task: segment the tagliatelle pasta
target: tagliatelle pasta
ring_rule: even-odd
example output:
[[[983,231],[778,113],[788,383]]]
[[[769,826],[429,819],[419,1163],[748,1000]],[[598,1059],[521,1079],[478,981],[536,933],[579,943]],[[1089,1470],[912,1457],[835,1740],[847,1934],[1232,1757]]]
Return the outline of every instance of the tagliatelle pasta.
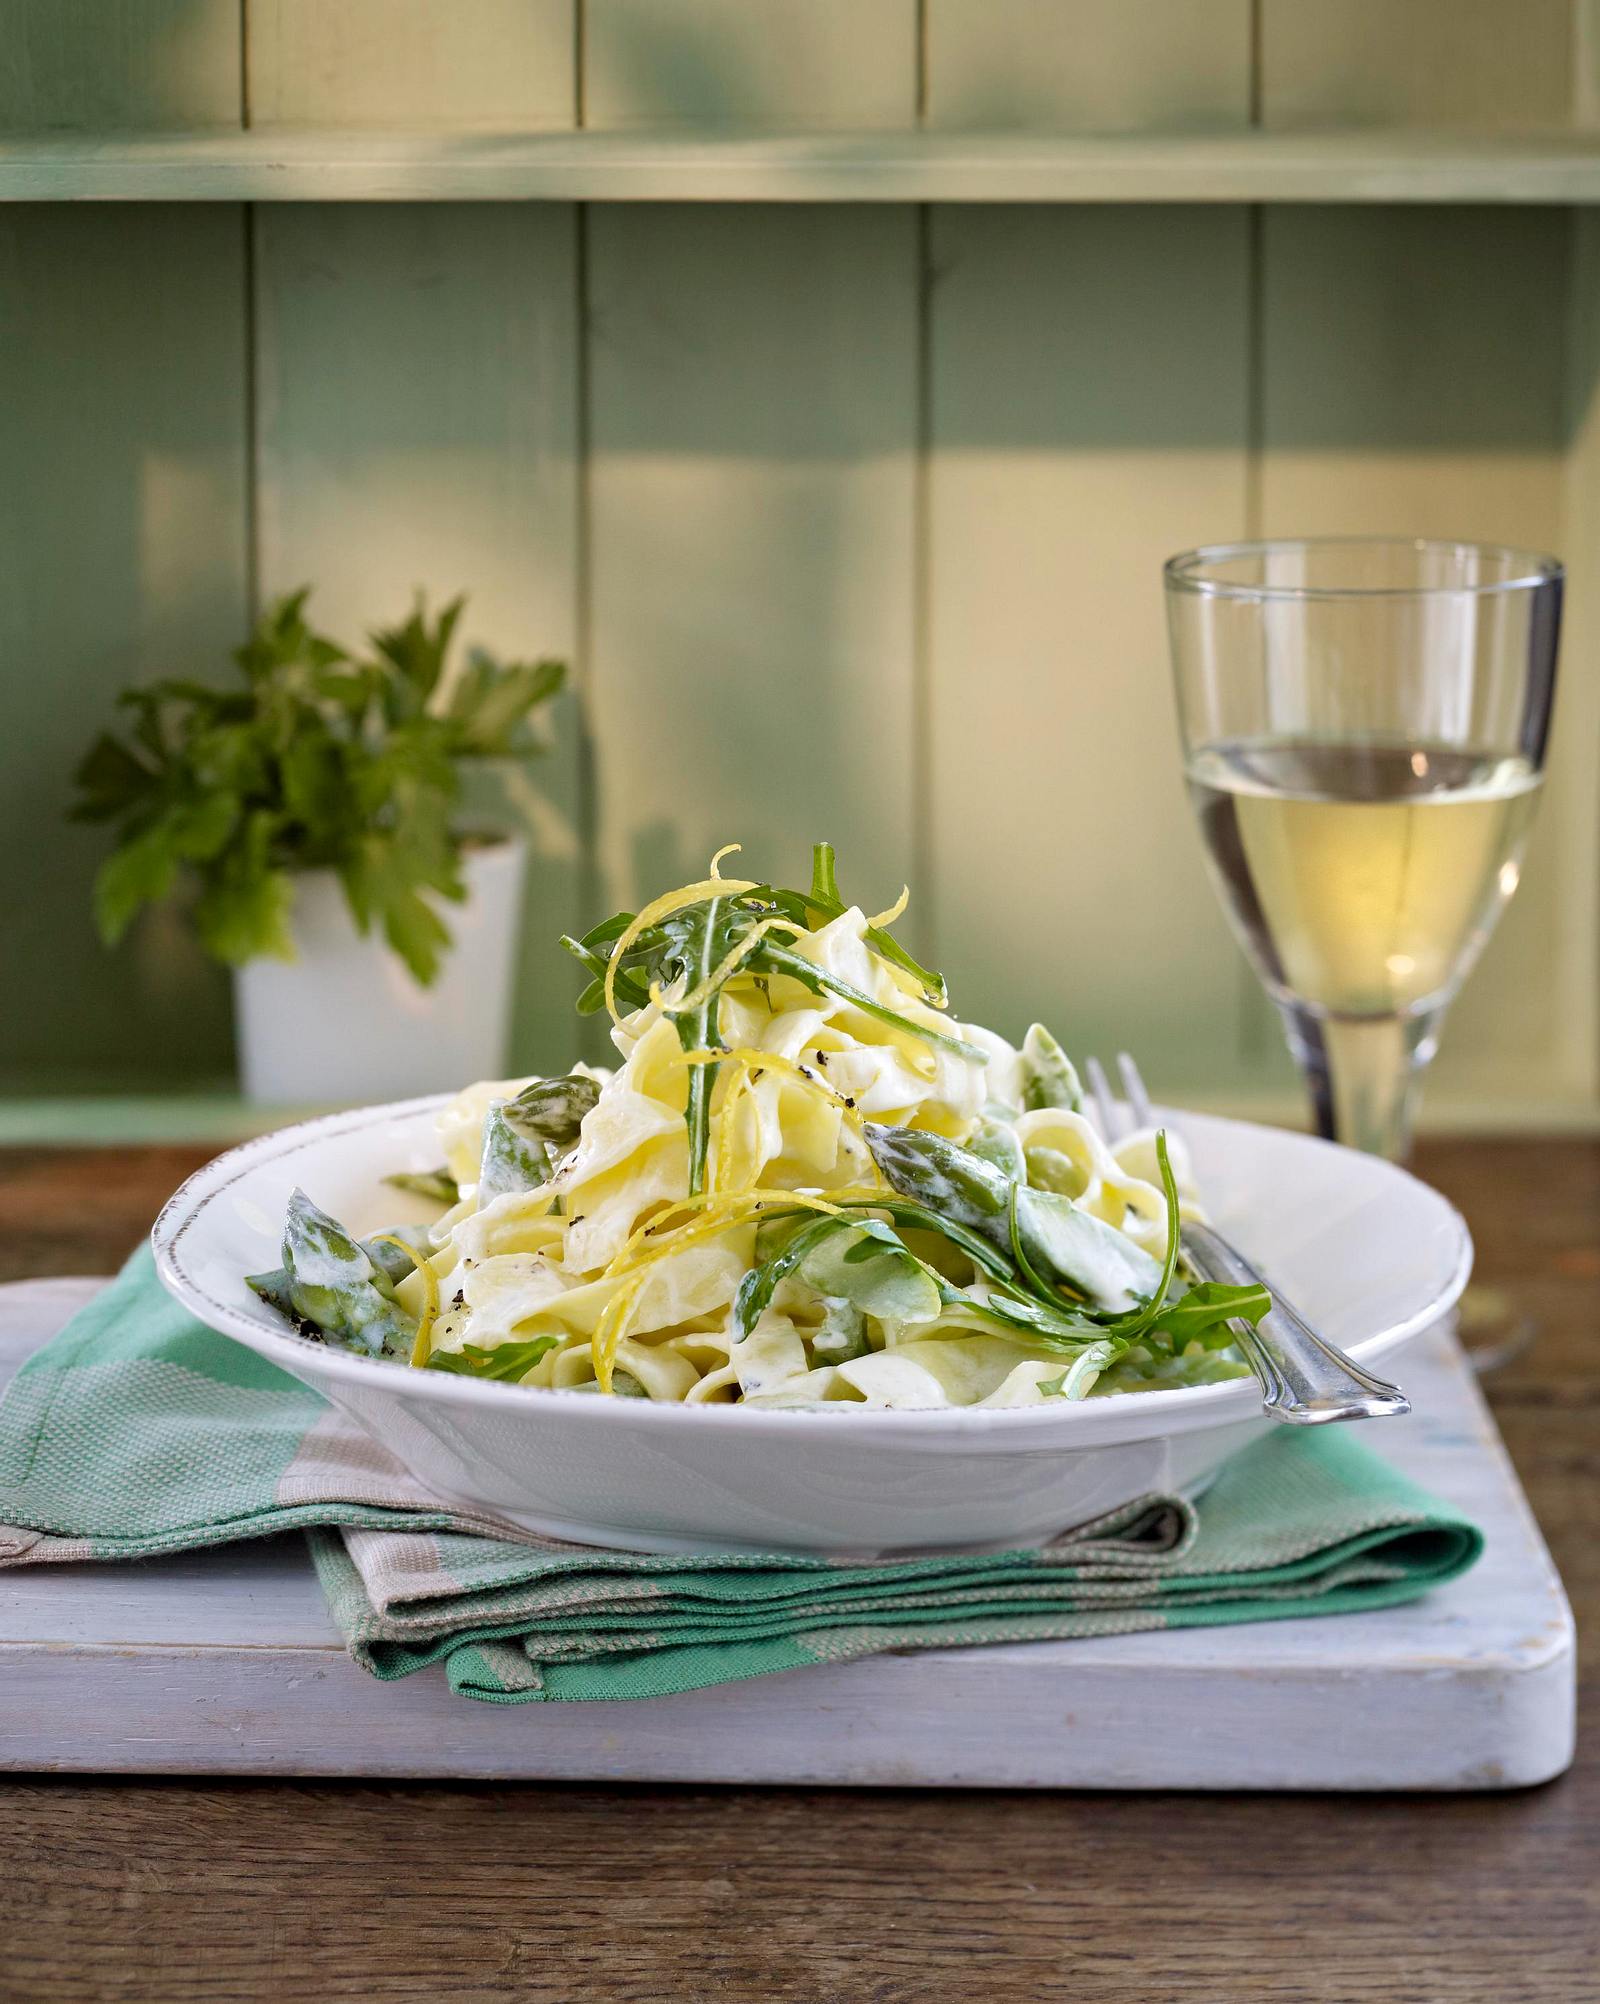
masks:
[[[569,942],[592,976],[583,1005],[610,1011],[617,1069],[469,1085],[438,1116],[443,1168],[419,1180],[459,1195],[432,1227],[358,1243],[298,1193],[286,1228],[283,1269],[251,1283],[308,1334],[411,1364],[560,1391],[751,1406],[996,1407],[1241,1374],[1228,1320],[1264,1311],[1262,1290],[1195,1288],[1176,1294],[1175,1221],[1197,1199],[1177,1140],[1146,1133],[1111,1147],[1081,1111],[1075,1071],[1051,1036],[1036,1025],[1019,1049],[989,1030],[951,1020],[939,977],[919,967],[885,930],[905,900],[873,920],[839,897],[825,847],[806,894],[717,875]]]

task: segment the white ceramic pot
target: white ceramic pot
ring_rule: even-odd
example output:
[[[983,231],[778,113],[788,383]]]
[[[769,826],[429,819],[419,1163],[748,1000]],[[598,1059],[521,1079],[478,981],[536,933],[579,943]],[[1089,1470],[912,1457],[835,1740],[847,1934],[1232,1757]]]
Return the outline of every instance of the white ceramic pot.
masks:
[[[471,1079],[504,1074],[527,850],[523,841],[509,839],[468,850],[464,860],[467,901],[439,906],[454,939],[434,986],[423,989],[375,931],[363,938],[357,930],[334,872],[308,872],[297,879],[292,929],[298,952],[294,962],[260,958],[235,971],[234,984],[241,1081],[250,1101],[280,1105],[363,1102],[453,1088]]]

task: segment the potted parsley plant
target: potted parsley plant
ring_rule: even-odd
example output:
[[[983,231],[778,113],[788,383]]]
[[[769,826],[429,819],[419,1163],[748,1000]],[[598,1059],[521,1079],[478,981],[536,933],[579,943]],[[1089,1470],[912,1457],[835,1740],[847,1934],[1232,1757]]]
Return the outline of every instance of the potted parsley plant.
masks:
[[[470,766],[528,759],[542,748],[529,720],[563,685],[561,662],[500,662],[480,650],[452,658],[461,598],[431,618],[421,597],[406,620],[351,653],[307,623],[305,589],[272,604],[234,660],[240,675],[229,687],[171,678],[124,691],[127,730],[100,735],[79,766],[73,818],[112,826],[117,840],[95,879],[95,922],[111,947],[146,904],[180,897],[204,949],[233,969],[242,1085],[249,1099],[278,1104],[373,1100],[439,1088],[504,1070],[526,847],[517,834],[473,832],[460,820],[465,773]]]

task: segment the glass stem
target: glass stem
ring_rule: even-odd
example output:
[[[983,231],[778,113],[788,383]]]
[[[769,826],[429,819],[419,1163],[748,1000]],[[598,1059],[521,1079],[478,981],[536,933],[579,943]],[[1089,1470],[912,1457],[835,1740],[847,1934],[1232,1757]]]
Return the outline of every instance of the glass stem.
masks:
[[[1404,1161],[1410,1150],[1413,1118],[1422,1074],[1436,1051],[1441,1012],[1404,1017],[1354,1018],[1318,1017],[1291,1004],[1282,1009],[1291,1050],[1309,1087],[1316,1130],[1324,1137],[1396,1161]]]

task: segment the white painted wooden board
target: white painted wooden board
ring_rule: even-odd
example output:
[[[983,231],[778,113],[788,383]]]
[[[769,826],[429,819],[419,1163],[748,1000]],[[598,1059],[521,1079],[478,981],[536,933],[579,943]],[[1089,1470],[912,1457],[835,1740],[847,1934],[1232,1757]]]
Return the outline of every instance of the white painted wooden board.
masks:
[[[1573,1752],[1574,1635],[1566,1599],[1472,1377],[1447,1330],[1437,1329],[1404,1353],[1402,1374],[1419,1410],[1382,1430],[1384,1449],[1421,1484],[1470,1510],[1488,1533],[1486,1556],[1470,1575],[1412,1605],[1361,1616],[903,1655],[786,1673],[720,1689],[633,1703],[497,1707],[451,1697],[439,1667],[387,1686],[369,1678],[343,1654],[298,1536],[158,1562],[0,1573],[0,1768],[23,1770],[1080,1788],[1489,1789],[1535,1784],[1564,1770]],[[0,1288],[0,1381],[101,1283],[64,1280]]]

